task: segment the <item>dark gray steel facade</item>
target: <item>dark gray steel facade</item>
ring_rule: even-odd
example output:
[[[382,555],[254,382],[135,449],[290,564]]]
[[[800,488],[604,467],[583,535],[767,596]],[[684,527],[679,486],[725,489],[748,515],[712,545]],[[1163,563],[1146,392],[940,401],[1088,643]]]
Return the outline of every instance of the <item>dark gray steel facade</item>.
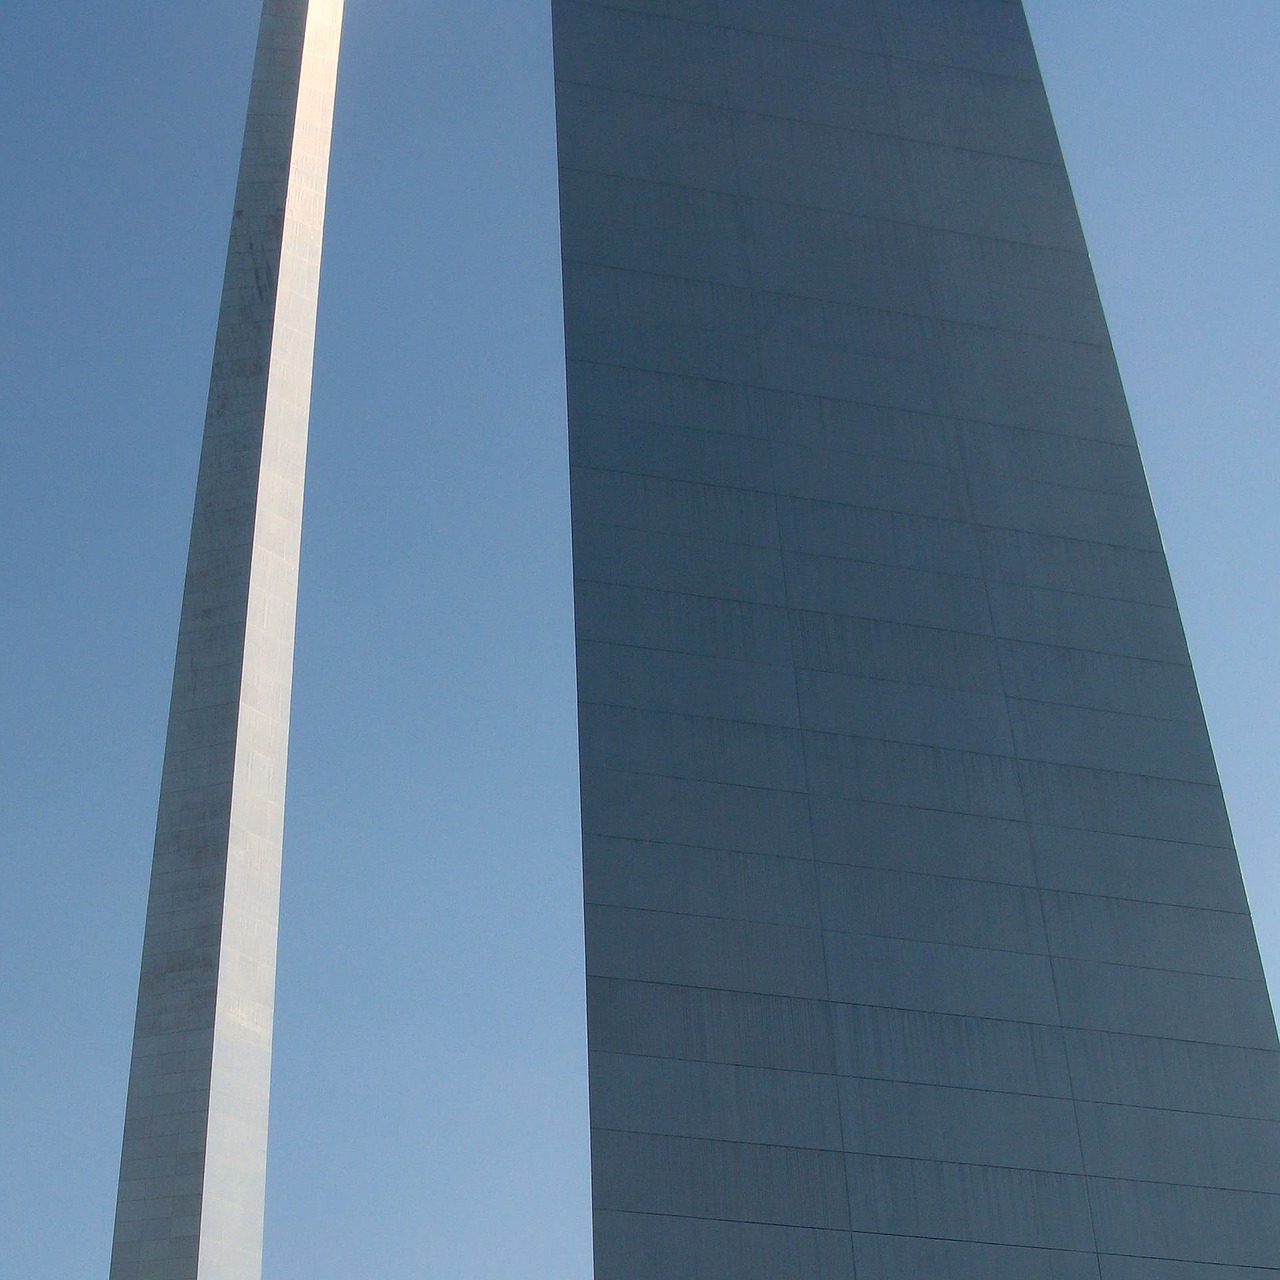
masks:
[[[1275,1028],[1207,734],[1126,404],[1021,5],[1005,0],[554,0],[577,617],[597,1280],[1240,1280],[1280,1274],[1280,1065]]]

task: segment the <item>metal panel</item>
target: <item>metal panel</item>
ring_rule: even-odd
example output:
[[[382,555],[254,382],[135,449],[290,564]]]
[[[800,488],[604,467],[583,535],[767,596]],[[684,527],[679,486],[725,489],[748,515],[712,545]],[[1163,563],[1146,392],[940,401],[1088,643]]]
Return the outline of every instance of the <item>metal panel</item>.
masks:
[[[260,1276],[277,921],[298,555],[316,307],[342,0],[267,0],[263,7],[216,341],[179,634],[142,962],[111,1265],[111,1280],[254,1280]]]
[[[1022,10],[1014,0],[555,0],[580,711],[597,1266],[600,1280],[789,1276],[869,1280],[1206,1280],[1279,1269],[1280,1054],[1198,696],[1123,393]]]

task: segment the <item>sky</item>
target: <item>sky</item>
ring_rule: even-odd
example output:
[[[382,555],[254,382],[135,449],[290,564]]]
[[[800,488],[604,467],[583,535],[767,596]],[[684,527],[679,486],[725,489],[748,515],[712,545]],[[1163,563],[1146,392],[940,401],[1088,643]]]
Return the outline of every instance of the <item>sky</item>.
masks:
[[[301,583],[279,966],[264,1280],[587,1279],[590,1275],[585,1059],[565,426],[549,15],[545,0],[348,0],[318,332]],[[5,0],[0,22],[0,741],[0,1280],[106,1276],[149,860],[187,534],[258,2]],[[1026,0],[1148,472],[1268,968],[1280,982],[1278,545],[1280,209],[1280,4],[1262,0]]]

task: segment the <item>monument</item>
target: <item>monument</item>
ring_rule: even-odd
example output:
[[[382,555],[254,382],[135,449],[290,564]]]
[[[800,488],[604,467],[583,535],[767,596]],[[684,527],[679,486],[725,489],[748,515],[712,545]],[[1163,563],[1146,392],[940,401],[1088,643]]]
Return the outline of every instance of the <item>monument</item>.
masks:
[[[1021,4],[1000,0],[677,0],[661,4],[555,0],[554,13],[576,597],[596,1280],[1222,1280],[1280,1273],[1280,1101],[1276,1032],[1191,667],[1115,361]]]
[[[1280,1273],[1280,1050],[1207,733],[1128,411],[1024,15],[1016,0],[553,0],[577,634],[596,1280],[1230,1280]],[[259,1272],[278,860],[306,395],[340,2],[266,2],[201,465],[163,784],[126,1128],[113,1280],[256,1280]]]
[[[110,1280],[245,1280],[260,1274],[277,917],[298,555],[316,304],[342,0],[264,0],[216,339],[171,697],[131,1064]]]

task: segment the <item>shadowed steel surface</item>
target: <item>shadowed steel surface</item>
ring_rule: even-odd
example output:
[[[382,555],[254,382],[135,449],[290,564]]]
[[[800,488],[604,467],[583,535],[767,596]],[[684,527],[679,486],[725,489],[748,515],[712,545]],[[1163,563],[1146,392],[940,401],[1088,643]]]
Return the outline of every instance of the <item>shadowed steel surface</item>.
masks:
[[[1021,6],[1008,0],[554,0],[580,712],[596,1280],[1236,1280],[1280,1272],[1280,1056],[1245,896],[1158,531],[1079,223]]]
[[[261,20],[218,326],[187,569],[163,772],[129,1086],[111,1271],[111,1280],[255,1280],[260,1274],[278,899],[298,556],[316,304],[342,0],[266,0]]]

